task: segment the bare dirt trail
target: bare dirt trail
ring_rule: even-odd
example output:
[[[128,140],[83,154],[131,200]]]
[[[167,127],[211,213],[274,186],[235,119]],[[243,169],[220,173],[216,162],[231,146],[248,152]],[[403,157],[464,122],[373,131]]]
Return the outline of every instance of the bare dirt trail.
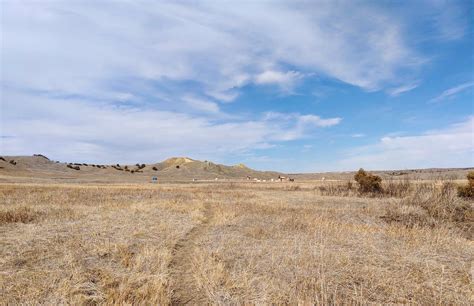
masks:
[[[203,212],[203,221],[188,232],[186,236],[179,240],[175,246],[173,252],[173,258],[170,264],[171,276],[172,300],[172,305],[177,305],[190,304],[194,305],[199,304],[209,304],[210,302],[205,294],[197,285],[193,273],[193,261],[195,249],[198,245],[199,239],[203,236],[210,230],[214,216],[213,214],[213,210],[210,204],[205,204]]]

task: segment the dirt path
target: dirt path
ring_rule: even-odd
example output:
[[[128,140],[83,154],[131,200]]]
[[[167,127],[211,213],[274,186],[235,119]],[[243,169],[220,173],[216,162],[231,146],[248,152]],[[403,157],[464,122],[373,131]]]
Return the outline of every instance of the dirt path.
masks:
[[[192,271],[192,265],[194,250],[200,237],[204,235],[209,231],[211,221],[213,218],[213,210],[210,206],[210,204],[205,204],[204,209],[204,220],[190,231],[181,239],[176,244],[173,251],[173,259],[170,264],[171,276],[171,285],[173,290],[172,297],[172,304],[176,305],[191,304],[210,304],[204,292],[199,289],[194,278]]]

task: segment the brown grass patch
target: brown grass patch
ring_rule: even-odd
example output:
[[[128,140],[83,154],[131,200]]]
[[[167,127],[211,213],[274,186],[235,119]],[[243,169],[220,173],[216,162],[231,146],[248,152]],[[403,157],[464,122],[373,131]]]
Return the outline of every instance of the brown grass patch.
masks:
[[[127,185],[14,185],[0,184],[0,212],[17,212],[18,219],[34,216],[32,221],[0,223],[0,293],[4,304],[156,304],[185,303],[184,297],[200,297],[190,303],[199,304],[441,304],[467,305],[472,302],[471,262],[474,255],[474,247],[466,235],[468,223],[472,223],[472,205],[456,196],[455,186],[434,184],[411,184],[408,188],[395,186],[390,193],[377,196],[361,196],[357,188],[346,182],[299,182],[295,184],[262,182],[258,183],[157,184]]]
[[[428,226],[432,228],[438,226],[452,226],[460,228],[468,238],[473,239],[474,210],[473,203],[458,197],[456,186],[452,183],[446,182],[439,186],[435,184],[427,185],[417,185],[414,191],[400,201],[388,206],[386,214],[383,218],[390,222],[397,222],[409,227],[420,226]]]
[[[8,210],[0,211],[0,224],[13,223],[30,223],[35,221],[42,214],[38,212],[33,210],[28,207],[16,207]]]

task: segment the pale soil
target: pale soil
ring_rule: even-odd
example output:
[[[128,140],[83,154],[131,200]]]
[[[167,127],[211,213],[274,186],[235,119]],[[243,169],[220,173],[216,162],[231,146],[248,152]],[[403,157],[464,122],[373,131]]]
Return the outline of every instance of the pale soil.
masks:
[[[0,184],[0,295],[2,304],[36,303],[59,304],[117,304],[130,303],[153,304],[256,304],[288,303],[292,304],[403,303],[470,305],[474,302],[471,268],[474,257],[474,244],[455,226],[446,222],[433,228],[421,226],[408,227],[402,224],[386,222],[383,217],[389,205],[398,205],[399,199],[326,196],[321,196],[308,182],[300,185],[235,183],[231,184],[125,184],[121,185],[39,184]]]

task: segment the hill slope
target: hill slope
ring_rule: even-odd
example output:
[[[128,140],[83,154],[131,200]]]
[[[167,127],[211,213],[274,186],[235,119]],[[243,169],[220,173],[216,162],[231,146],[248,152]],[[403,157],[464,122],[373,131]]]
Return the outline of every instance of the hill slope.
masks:
[[[121,164],[109,165],[101,165],[81,163],[66,163],[51,161],[47,157],[40,155],[33,156],[6,156],[0,157],[0,179],[5,179],[9,177],[25,177],[51,179],[62,179],[96,181],[148,181],[152,176],[156,176],[160,180],[182,180],[186,181],[191,180],[238,179],[246,180],[248,178],[266,179],[277,178],[281,173],[273,172],[257,171],[249,168],[242,164],[233,166],[229,166],[218,164],[208,161],[200,161],[185,157],[174,157],[161,162],[150,164],[120,165]]]

